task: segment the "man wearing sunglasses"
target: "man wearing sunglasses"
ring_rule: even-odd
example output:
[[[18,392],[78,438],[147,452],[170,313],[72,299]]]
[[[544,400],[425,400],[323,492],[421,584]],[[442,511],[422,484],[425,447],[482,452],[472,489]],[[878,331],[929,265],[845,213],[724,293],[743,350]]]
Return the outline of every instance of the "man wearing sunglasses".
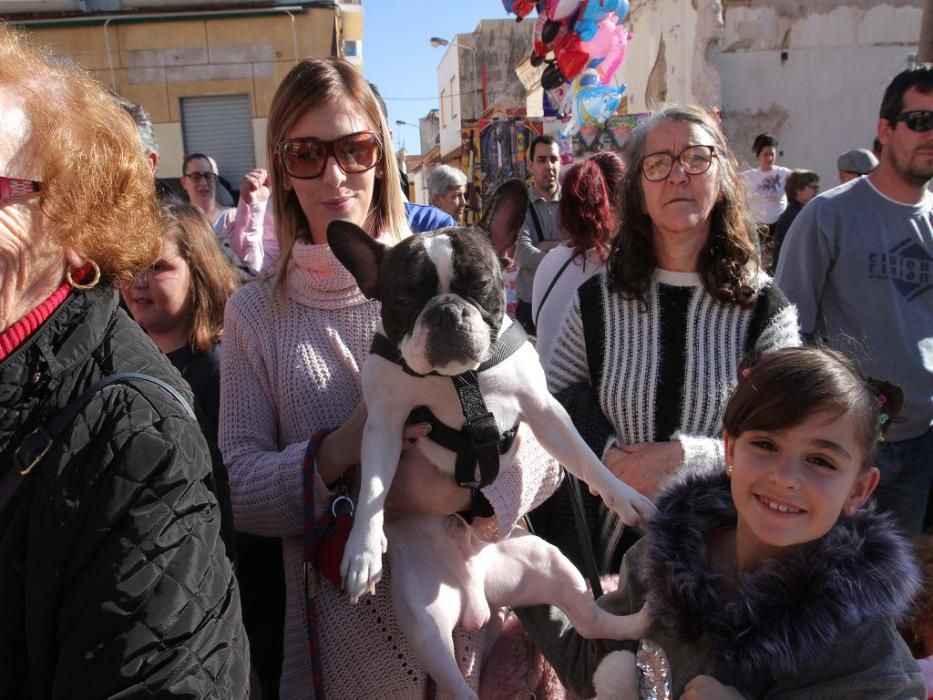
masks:
[[[905,391],[904,414],[890,426],[875,462],[883,474],[875,496],[881,509],[891,511],[900,527],[909,535],[921,532],[933,475],[933,241],[933,196],[926,187],[933,174],[933,66],[928,64],[903,72],[894,78],[883,96],[877,130],[881,146],[880,162],[872,172],[818,196],[804,207],[787,233],[775,279],[791,301],[797,305],[802,333],[823,341],[855,357],[865,375],[894,382]]]

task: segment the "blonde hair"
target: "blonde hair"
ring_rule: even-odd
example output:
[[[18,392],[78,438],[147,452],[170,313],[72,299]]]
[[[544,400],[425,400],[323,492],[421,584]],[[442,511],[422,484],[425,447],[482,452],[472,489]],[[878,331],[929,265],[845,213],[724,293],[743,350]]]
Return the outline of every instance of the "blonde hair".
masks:
[[[181,257],[189,268],[191,283],[192,313],[192,324],[189,340],[191,349],[198,352],[206,352],[222,340],[224,312],[226,301],[240,285],[238,277],[220,249],[212,227],[204,215],[194,206],[178,201],[170,201],[163,205],[161,212],[163,236],[174,241]]]
[[[324,58],[303,60],[289,72],[278,88],[271,104],[267,126],[267,157],[270,164],[271,193],[280,253],[278,260],[275,287],[282,291],[289,261],[295,241],[307,230],[307,222],[295,193],[285,187],[287,176],[279,162],[277,147],[286,134],[302,116],[309,111],[340,100],[348,100],[356,106],[380,138],[382,177],[376,179],[372,202],[363,227],[372,235],[386,234],[394,243],[409,234],[400,179],[391,151],[391,136],[379,103],[369,84],[353,65],[341,59]]]
[[[117,284],[127,282],[159,256],[161,241],[154,179],[133,121],[110,94],[85,72],[73,66],[57,63],[30,44],[25,35],[0,24],[0,83],[9,94],[21,99],[30,130],[22,151],[34,165],[37,173],[29,173],[43,181],[38,203],[55,242],[98,264],[105,279]]]

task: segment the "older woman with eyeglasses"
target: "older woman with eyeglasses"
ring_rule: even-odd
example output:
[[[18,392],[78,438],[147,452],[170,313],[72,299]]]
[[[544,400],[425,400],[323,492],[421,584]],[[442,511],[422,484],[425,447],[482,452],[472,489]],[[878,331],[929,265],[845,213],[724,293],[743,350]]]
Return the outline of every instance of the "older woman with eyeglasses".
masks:
[[[221,376],[220,446],[229,471],[234,514],[238,531],[282,539],[286,593],[280,696],[285,699],[315,697],[420,699],[431,686],[413,640],[405,638],[396,621],[386,572],[372,594],[354,606],[336,582],[306,562],[313,556],[305,546],[325,531],[317,528],[338,494],[357,497],[361,441],[366,412],[361,402],[360,369],[380,320],[379,302],[367,299],[327,245],[327,226],[336,219],[347,219],[385,242],[395,242],[409,234],[388,128],[374,92],[355,67],[342,60],[316,59],[301,62],[288,73],[273,98],[266,130],[272,197],[280,251],[273,277],[243,286],[227,304]],[[389,509],[436,514],[471,513],[488,537],[506,537],[524,511],[554,488],[560,470],[522,430],[518,458],[522,474],[510,472],[479,492],[460,487],[413,450],[405,451],[389,492]],[[452,643],[470,686],[477,687],[485,633],[469,634],[458,628]],[[424,423],[406,428],[408,440],[426,435]]]
[[[45,58],[21,36],[0,25],[0,630],[0,696],[6,699],[67,697],[246,697],[248,658],[237,587],[220,535],[220,511],[211,490],[211,461],[192,409],[191,390],[142,331],[119,307],[115,286],[127,282],[158,257],[161,239],[151,171],[142,155],[134,125],[114,100],[88,74]]]
[[[708,113],[692,106],[674,105],[658,111],[628,139],[623,159],[629,164],[621,184],[621,236],[614,241],[605,270],[580,286],[546,368],[550,389],[564,402],[587,441],[617,476],[652,498],[681,467],[714,468],[723,461],[719,437],[724,401],[735,384],[742,355],[799,343],[795,311],[769,277],[759,269],[752,241],[754,229],[739,179],[737,163],[718,124]],[[621,522],[602,508],[596,498],[585,495],[592,541],[601,572],[617,572],[624,548]],[[563,488],[532,516],[536,529],[580,563],[580,546],[571,523],[568,489]]]

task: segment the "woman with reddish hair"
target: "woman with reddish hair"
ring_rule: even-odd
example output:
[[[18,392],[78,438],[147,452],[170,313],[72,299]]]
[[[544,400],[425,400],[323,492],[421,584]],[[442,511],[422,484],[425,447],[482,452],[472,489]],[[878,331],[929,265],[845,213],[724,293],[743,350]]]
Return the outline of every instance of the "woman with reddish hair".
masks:
[[[550,251],[542,261],[535,275],[532,299],[532,311],[537,331],[537,348],[542,365],[546,364],[570,304],[578,287],[604,267],[611,243],[618,230],[618,219],[615,209],[616,190],[624,172],[624,166],[620,158],[613,152],[602,152],[572,166],[567,172],[562,185],[562,195],[559,207],[559,224],[566,237],[563,243]]]

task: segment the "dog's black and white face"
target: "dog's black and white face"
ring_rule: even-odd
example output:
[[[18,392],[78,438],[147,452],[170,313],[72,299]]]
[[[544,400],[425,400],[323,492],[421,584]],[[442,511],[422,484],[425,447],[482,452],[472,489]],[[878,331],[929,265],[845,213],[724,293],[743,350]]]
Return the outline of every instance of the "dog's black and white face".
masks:
[[[505,300],[500,267],[494,250],[486,235],[466,228],[449,228],[433,233],[413,236],[390,248],[376,241],[353,223],[337,220],[328,226],[328,242],[335,255],[355,277],[363,293],[382,302],[382,317],[385,334],[399,349],[406,364],[419,375],[435,371],[441,374],[454,375],[477,367],[488,357],[490,346],[497,336],[504,314]]]

